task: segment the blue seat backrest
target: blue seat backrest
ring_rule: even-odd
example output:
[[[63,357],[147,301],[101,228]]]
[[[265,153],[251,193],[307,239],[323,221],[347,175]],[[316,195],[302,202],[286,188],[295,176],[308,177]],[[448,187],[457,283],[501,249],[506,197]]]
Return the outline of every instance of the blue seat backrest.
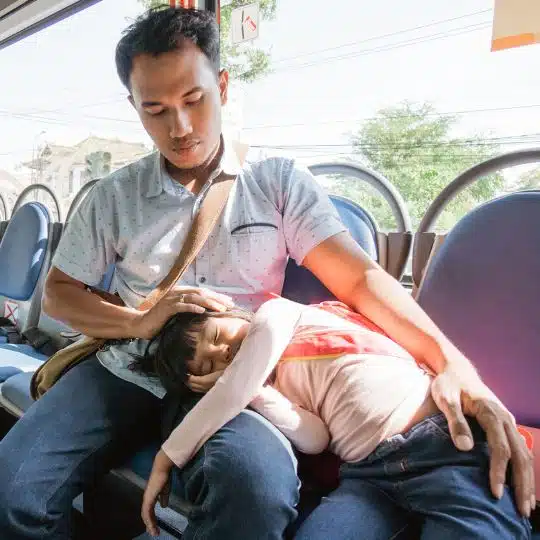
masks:
[[[104,291],[113,292],[110,291],[114,275],[115,268],[115,264],[110,264],[98,285],[97,284],[96,288]]]
[[[540,192],[523,192],[509,195],[485,204],[462,219],[450,233],[427,269],[417,300],[452,341],[474,363],[483,379],[515,416],[517,423],[540,428]]]
[[[50,216],[45,206],[37,202],[30,202],[20,207],[11,218],[0,243],[0,295],[15,300],[27,300],[32,296],[46,260],[47,250],[49,239],[49,230]]]
[[[369,214],[356,204],[348,199],[332,195],[330,197],[339,214],[342,221],[356,241],[374,260],[378,260],[376,229],[375,223]],[[330,300],[336,297],[307,269],[297,265],[293,259],[289,259],[286,270],[282,296],[304,304],[316,303],[326,300]]]

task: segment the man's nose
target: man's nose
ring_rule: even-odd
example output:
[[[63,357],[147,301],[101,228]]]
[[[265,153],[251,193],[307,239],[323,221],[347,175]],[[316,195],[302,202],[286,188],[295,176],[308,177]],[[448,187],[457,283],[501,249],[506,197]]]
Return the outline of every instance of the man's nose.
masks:
[[[182,110],[179,110],[173,113],[172,118],[170,129],[170,137],[173,139],[181,139],[191,134],[193,131],[189,114]]]

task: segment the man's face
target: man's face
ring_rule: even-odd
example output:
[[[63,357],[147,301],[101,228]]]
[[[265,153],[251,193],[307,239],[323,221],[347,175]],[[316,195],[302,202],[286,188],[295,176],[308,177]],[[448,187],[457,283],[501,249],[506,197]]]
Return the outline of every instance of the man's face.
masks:
[[[157,55],[143,54],[134,57],[131,78],[131,93],[130,100],[136,109],[146,130],[166,159],[179,169],[191,169],[204,164],[216,149],[219,143],[221,131],[221,106],[225,104],[227,99],[228,75],[224,70],[218,78],[208,59],[200,49],[189,41],[182,49]]]

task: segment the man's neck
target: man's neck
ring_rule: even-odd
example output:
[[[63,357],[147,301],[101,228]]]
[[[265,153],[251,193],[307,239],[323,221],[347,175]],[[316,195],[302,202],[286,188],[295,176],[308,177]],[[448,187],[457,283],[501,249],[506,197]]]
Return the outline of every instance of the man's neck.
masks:
[[[189,169],[181,169],[176,167],[166,159],[165,164],[167,171],[173,180],[176,181],[195,194],[199,192],[206,183],[219,164],[223,154],[224,149],[221,138],[216,147],[205,161],[197,167]]]

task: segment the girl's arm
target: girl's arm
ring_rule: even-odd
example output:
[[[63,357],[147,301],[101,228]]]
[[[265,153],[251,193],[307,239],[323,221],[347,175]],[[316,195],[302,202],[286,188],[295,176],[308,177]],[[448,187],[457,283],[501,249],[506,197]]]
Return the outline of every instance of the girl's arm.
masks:
[[[302,310],[302,305],[280,298],[268,301],[259,309],[237,354],[218,381],[201,399],[174,430],[162,446],[164,452],[181,469],[212,435],[244,409],[257,394],[276,365],[292,338]]]
[[[250,403],[251,407],[267,419],[281,431],[294,445],[297,449],[306,454],[319,454],[327,448],[330,441],[329,431],[321,418],[314,414],[293,403],[272,386],[267,385],[262,387],[256,397]]]

